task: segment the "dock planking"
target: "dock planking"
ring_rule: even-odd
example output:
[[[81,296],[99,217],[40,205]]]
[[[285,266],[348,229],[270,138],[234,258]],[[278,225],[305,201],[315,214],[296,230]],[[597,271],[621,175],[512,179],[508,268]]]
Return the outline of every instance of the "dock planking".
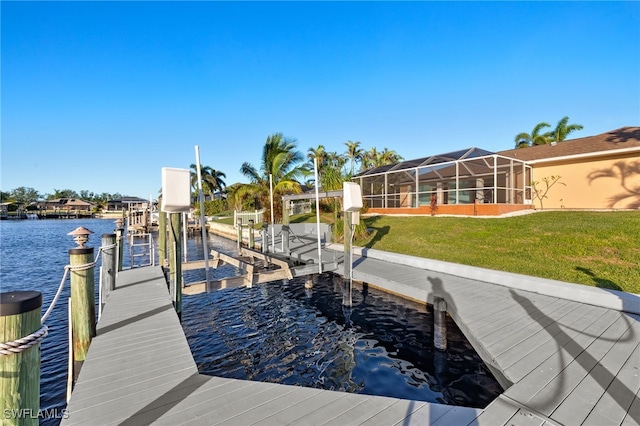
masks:
[[[310,419],[316,418],[315,424],[328,423],[334,417],[342,423],[356,413],[362,424],[376,424],[377,419],[392,419],[390,424],[409,422],[414,414],[405,406],[424,407],[426,403],[375,396],[353,394],[293,386],[207,376],[199,374],[178,318],[173,308],[161,267],[145,267],[120,272],[115,290],[109,295],[86,360],[67,408],[69,416],[62,421],[62,425],[77,425],[208,424],[311,424]],[[478,410],[469,407],[457,410],[437,404],[426,404],[434,407],[433,412],[450,424],[460,424],[460,420],[476,417]],[[358,409],[360,405],[368,410],[362,412]],[[359,424],[348,420],[348,424]]]
[[[450,314],[506,390],[484,410],[370,396],[199,375],[178,320],[172,309],[162,274],[155,272],[155,278],[127,276],[110,297],[69,407],[70,416],[62,424],[80,424],[90,420],[94,424],[376,424],[384,425],[437,424],[517,425],[598,424],[640,425],[640,404],[637,399],[640,386],[640,321],[638,316],[536,292],[512,288],[506,283],[490,283],[421,268],[414,258],[402,263],[354,255],[354,279],[419,302],[430,303],[434,297],[444,297]],[[150,301],[138,305],[132,295],[119,292],[128,288],[147,294],[157,279],[164,288]],[[293,246],[295,260],[318,262],[317,252],[308,246]],[[332,269],[341,272],[342,253],[324,249],[322,263],[332,263]],[[119,365],[134,366],[140,356],[147,366],[132,367],[129,375],[118,371]],[[171,342],[177,348],[158,351],[155,338]],[[172,317],[169,325],[151,324],[163,316]],[[154,352],[151,356],[138,352],[147,350]],[[109,385],[112,376],[117,385]],[[94,370],[103,371],[101,378]]]

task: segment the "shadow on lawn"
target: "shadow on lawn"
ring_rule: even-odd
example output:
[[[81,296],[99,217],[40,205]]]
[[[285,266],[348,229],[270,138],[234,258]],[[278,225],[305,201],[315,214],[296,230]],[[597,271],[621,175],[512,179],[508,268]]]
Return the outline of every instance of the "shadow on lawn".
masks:
[[[576,270],[585,274],[589,276],[593,281],[598,288],[609,289],[613,290],[624,291],[621,287],[612,281],[605,279],[597,277],[591,270],[583,267],[575,267]]]
[[[378,228],[374,227],[369,227],[374,230],[375,234],[373,238],[364,246],[367,248],[371,248],[385,236],[389,233],[390,227],[390,226],[386,225],[388,226],[383,226]]]

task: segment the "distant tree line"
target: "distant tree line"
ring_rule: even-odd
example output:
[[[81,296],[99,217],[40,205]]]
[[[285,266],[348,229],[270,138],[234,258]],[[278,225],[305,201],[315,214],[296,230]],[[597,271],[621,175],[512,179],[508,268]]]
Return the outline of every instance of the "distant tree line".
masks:
[[[74,199],[78,199],[93,203],[104,207],[109,200],[122,198],[122,194],[116,193],[111,194],[103,192],[99,194],[86,190],[82,190],[78,192],[68,189],[59,190],[55,188],[53,194],[41,194],[36,189],[29,187],[19,187],[6,192],[0,190],[0,202],[7,203],[18,203],[29,204],[44,200],[53,200],[63,198]]]
[[[256,166],[246,162],[242,164],[240,171],[250,182],[246,184],[239,183],[227,186],[225,182],[226,174],[209,166],[199,166],[205,200],[205,211],[211,215],[227,210],[241,210],[266,209],[266,217],[270,217],[270,185],[273,185],[275,214],[279,219],[282,214],[282,195],[302,192],[304,188],[312,189],[315,184],[313,177],[313,163],[317,160],[321,188],[325,191],[341,189],[343,182],[350,179],[357,171],[361,172],[373,167],[395,163],[403,160],[402,156],[386,147],[379,151],[375,147],[365,150],[359,141],[345,141],[345,152],[327,151],[323,145],[308,149],[306,156],[297,149],[297,142],[295,138],[287,137],[280,133],[268,135],[262,149],[261,163]],[[7,192],[0,191],[0,201],[5,202],[29,204],[44,200],[51,200],[63,198],[78,199],[97,204],[97,209],[103,209],[109,200],[123,198],[119,193],[103,193],[99,194],[86,190],[78,192],[68,189],[61,190],[55,189],[52,194],[41,194],[32,187],[20,187]],[[198,205],[198,192],[197,165],[191,164],[191,184],[193,204]]]

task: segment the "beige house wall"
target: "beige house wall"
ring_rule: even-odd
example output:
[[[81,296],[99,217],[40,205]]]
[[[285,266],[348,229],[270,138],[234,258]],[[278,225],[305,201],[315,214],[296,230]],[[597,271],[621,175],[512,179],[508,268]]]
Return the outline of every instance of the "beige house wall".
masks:
[[[595,157],[552,162],[548,161],[533,164],[533,180],[537,182],[540,189],[545,189],[543,178],[555,175],[561,176],[560,180],[547,192],[547,198],[543,198],[543,207],[548,208],[631,209],[640,208],[640,152],[635,152],[604,157]],[[534,204],[536,208],[540,208],[540,200],[534,197]]]

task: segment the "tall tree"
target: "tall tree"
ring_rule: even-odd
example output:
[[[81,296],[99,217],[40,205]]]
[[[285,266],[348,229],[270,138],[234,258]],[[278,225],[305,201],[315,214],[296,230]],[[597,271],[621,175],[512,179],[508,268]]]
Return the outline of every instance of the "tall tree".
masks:
[[[204,166],[200,165],[200,172],[202,180],[203,194],[208,196],[209,194],[212,200],[216,191],[223,191],[226,186],[224,179],[227,176],[222,172],[218,171],[209,166]],[[191,179],[191,185],[195,192],[198,190],[197,166],[191,163],[190,168],[192,169],[190,173]]]
[[[371,147],[368,151],[364,152],[361,162],[361,171],[369,169],[376,166],[379,155],[378,151],[375,147]]]
[[[29,187],[19,187],[10,191],[10,197],[13,201],[27,204],[28,203],[38,201],[40,197],[38,191],[33,188]]]
[[[49,195],[50,199],[71,198],[79,198],[79,197],[78,193],[72,190],[68,189],[61,190],[55,189],[54,188],[54,193],[53,195]]]
[[[396,163],[402,161],[403,157],[399,155],[396,151],[387,149],[386,146],[382,151],[378,151],[374,146],[367,151],[363,154],[361,166],[362,165],[361,171],[363,171],[373,167],[376,167]]]
[[[556,126],[552,131],[547,134],[551,141],[558,142],[564,141],[569,134],[575,131],[583,130],[583,126],[579,124],[568,124],[569,118],[567,115],[558,122]]]
[[[270,175],[273,180],[274,208],[276,216],[281,215],[281,196],[287,193],[301,193],[300,181],[310,174],[308,164],[304,164],[304,157],[296,148],[296,139],[287,138],[281,133],[275,133],[268,136],[264,145],[259,169],[247,162],[242,164],[240,172],[252,182],[245,188],[253,193],[262,208],[270,211]]]
[[[389,150],[386,146],[380,154],[379,162],[380,164],[378,165],[384,165],[393,164],[399,162],[403,160],[403,157],[398,154],[395,150]]]
[[[544,127],[551,127],[548,123],[544,122],[540,122],[535,126],[530,134],[523,132],[518,134],[515,138],[515,142],[516,148],[523,148],[536,145],[541,145],[546,144],[550,142],[548,134],[549,133],[543,134],[540,133]]]
[[[350,140],[344,143],[347,147],[347,156],[350,160],[351,165],[350,170],[350,176],[353,176],[354,172],[354,165],[356,161],[360,161],[363,155],[363,151],[360,147],[361,142],[357,141],[354,142]]]
[[[317,161],[319,173],[321,171],[327,162],[327,153],[323,145],[318,145],[318,148],[309,148],[307,152],[307,158],[309,159],[311,167],[313,167],[313,163],[315,158]]]

